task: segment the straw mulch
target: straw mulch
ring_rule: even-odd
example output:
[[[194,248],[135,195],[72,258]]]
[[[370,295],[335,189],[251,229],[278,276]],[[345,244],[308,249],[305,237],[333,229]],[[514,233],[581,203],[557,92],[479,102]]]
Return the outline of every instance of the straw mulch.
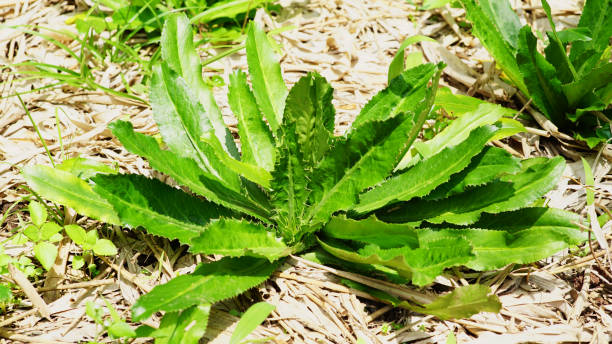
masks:
[[[517,269],[508,268],[479,275],[441,275],[433,286],[420,291],[321,266],[296,257],[289,259],[271,280],[245,296],[216,307],[206,338],[218,343],[227,343],[237,318],[228,312],[233,309],[244,310],[251,301],[263,300],[278,306],[270,318],[252,334],[252,338],[266,338],[275,343],[356,343],[359,337],[370,343],[445,342],[451,331],[460,343],[580,342],[607,343],[612,339],[612,304],[609,254],[594,240],[583,257],[564,252],[539,263]],[[607,211],[612,195],[608,147],[593,153],[560,132],[517,97],[513,88],[501,81],[485,49],[463,28],[464,10],[448,7],[430,11],[419,11],[407,1],[316,0],[301,2],[282,1],[283,11],[272,15],[259,10],[255,20],[269,29],[292,25],[296,27],[278,35],[283,51],[281,62],[287,84],[292,84],[308,71],[318,71],[331,82],[335,90],[337,134],[343,133],[368,99],[386,86],[388,65],[402,40],[417,33],[435,38],[440,44],[424,43],[409,47],[407,51],[421,51],[427,61],[447,63],[442,83],[456,91],[534,113],[539,122],[526,122],[529,132],[495,144],[521,157],[564,155],[569,159],[567,170],[557,188],[548,195],[549,205],[582,213]],[[9,307],[0,321],[0,343],[74,343],[98,339],[100,330],[84,312],[87,300],[103,305],[106,299],[128,320],[130,307],[140,295],[178,275],[192,271],[205,257],[193,256],[163,240],[140,233],[116,228],[105,232],[119,248],[119,255],[97,262],[101,273],[92,281],[67,263],[80,250],[68,241],[62,242],[56,265],[23,295],[20,304]],[[21,95],[56,162],[66,157],[81,156],[119,167],[122,171],[164,178],[150,170],[146,161],[125,151],[105,127],[117,118],[129,118],[139,132],[153,134],[157,131],[145,104],[98,92],[63,86]],[[3,213],[24,194],[19,168],[32,164],[49,164],[49,159],[18,98],[6,96],[51,84],[54,80],[24,80],[16,68],[0,69],[0,160],[0,196]],[[75,32],[65,21],[82,9],[71,1],[0,0],[0,20],[7,26],[0,28],[0,66],[32,60],[78,70],[78,61],[40,37],[5,27],[12,25],[36,25]],[[500,314],[483,313],[466,320],[443,321],[388,306],[367,294],[347,288],[341,279],[350,279],[378,287],[400,297],[408,295],[425,299],[455,286],[466,284],[478,277],[491,286],[504,305]],[[94,72],[96,82],[117,91],[125,91],[124,80],[133,86],[142,80],[137,65],[108,63]],[[574,0],[558,0],[551,3],[559,28],[575,26],[582,7]],[[540,30],[548,25],[537,0],[512,1],[524,20]],[[582,164],[573,160],[584,155],[595,170],[596,207],[586,209]],[[244,51],[209,65],[206,73],[226,76],[236,68],[247,69]],[[228,124],[235,127],[222,86],[215,91]],[[77,52],[80,45],[64,34],[46,32]],[[17,217],[10,217],[0,231],[3,239],[19,225]],[[31,246],[4,246],[5,253],[31,255]],[[95,229],[101,225],[86,218],[73,217],[81,224]],[[12,282],[20,279],[18,271],[1,278]],[[610,239],[609,223],[599,230]],[[155,315],[147,324],[158,325],[160,318]],[[211,56],[222,51],[213,49],[205,53]]]

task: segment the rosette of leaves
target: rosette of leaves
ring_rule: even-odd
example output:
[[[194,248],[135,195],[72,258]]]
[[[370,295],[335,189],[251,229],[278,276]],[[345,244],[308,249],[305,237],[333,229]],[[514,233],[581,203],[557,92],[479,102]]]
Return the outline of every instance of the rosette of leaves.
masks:
[[[267,280],[287,256],[321,249],[352,266],[369,268],[423,287],[449,267],[464,266],[480,271],[499,268],[512,263],[531,263],[585,239],[571,213],[535,206],[539,198],[554,186],[564,167],[563,158],[519,160],[486,143],[505,134],[497,123],[504,111],[498,106],[485,103],[460,117],[432,139],[423,143],[416,140],[434,101],[442,65],[424,64],[403,72],[365,106],[346,134],[336,137],[331,85],[317,73],[308,73],[288,91],[267,35],[254,24],[248,28],[246,47],[252,89],[244,72],[236,71],[230,77],[228,100],[238,121],[239,149],[224,122],[209,87],[202,81],[200,60],[194,49],[191,29],[185,15],[169,16],[161,40],[163,61],[153,71],[150,99],[163,142],[136,132],[128,121],[116,121],[109,127],[126,149],[147,159],[151,167],[174,178],[180,189],[140,175],[99,173],[85,181],[71,174],[43,166],[24,168],[24,176],[34,190],[87,216],[136,228],[188,245],[191,253],[221,255],[225,258],[198,266],[193,273],[178,277],[142,296],[133,307],[132,318],[138,322],[158,311],[166,312],[160,328],[145,333],[175,343],[184,340],[175,336],[201,336],[211,304],[235,296]],[[486,286],[471,286],[432,305],[418,306],[418,310],[445,318],[469,316],[483,310],[498,311],[499,303]]]
[[[574,134],[577,139],[583,140],[592,148],[602,142],[606,142],[612,137],[610,126],[612,95],[612,68],[610,39],[612,35],[612,0],[587,0],[577,27],[557,31],[552,19],[551,8],[546,0],[542,0],[542,5],[547,15],[552,30],[546,33],[547,41],[542,55],[538,50],[538,40],[529,26],[521,26],[519,19],[507,0],[460,0],[466,11],[467,18],[472,24],[472,32],[495,59],[507,78],[526,95],[531,98],[534,105],[550,120],[563,131]]]

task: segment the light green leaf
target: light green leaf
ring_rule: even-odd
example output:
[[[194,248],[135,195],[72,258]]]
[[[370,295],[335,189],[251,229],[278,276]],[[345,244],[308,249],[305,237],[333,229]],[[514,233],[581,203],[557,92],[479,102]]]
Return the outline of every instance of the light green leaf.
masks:
[[[478,220],[481,213],[496,213],[514,210],[527,206],[536,200],[555,186],[565,167],[564,158],[558,157],[553,159],[537,158],[523,160],[521,171],[517,174],[501,176],[497,181],[478,187],[472,188],[462,193],[437,201],[430,201],[419,199],[397,204],[391,211],[382,211],[376,214],[382,221],[396,222],[419,221],[427,220],[428,222],[437,223],[447,222],[461,225],[473,223]]]
[[[423,41],[436,42],[436,40],[426,36],[420,35],[416,35],[407,38],[402,42],[396,54],[392,60],[389,66],[388,73],[388,83],[390,84],[393,79],[401,74],[405,69],[405,49],[410,45]],[[426,4],[423,5],[426,7]],[[447,0],[443,0],[447,2]]]
[[[437,92],[435,100],[435,105],[442,107],[446,111],[457,117],[459,117],[466,113],[477,111],[479,106],[483,104],[487,104],[489,103],[481,99],[459,94],[455,94],[447,87],[442,87]],[[502,112],[503,117],[513,116],[518,111],[511,109],[499,106],[498,111]]]
[[[70,224],[63,227],[66,233],[75,244],[79,245],[83,245],[87,240],[86,232],[83,228],[78,225],[74,224]]]
[[[227,17],[232,18],[242,13],[255,9],[264,3],[270,2],[272,0],[230,0],[228,1],[220,1],[216,2],[209,8],[191,18],[191,23],[207,23],[215,19]]]
[[[192,253],[219,254],[232,257],[251,256],[265,258],[272,262],[291,253],[291,249],[284,244],[280,238],[276,238],[273,232],[271,232],[264,226],[260,224],[248,222],[244,220],[228,219],[221,218],[221,219],[214,221],[198,236],[191,240],[190,250]]]
[[[182,312],[167,312],[162,319],[159,329],[156,329],[145,335],[141,335],[138,337],[156,337],[155,344],[197,344],[204,335],[207,327],[210,313],[210,304],[193,305]]]
[[[255,98],[246,81],[246,74],[240,70],[230,74],[230,81],[228,99],[231,108],[238,121],[238,127],[241,144],[242,156],[241,160],[247,163],[259,166],[270,172],[274,168],[275,154],[273,137],[258,108]]]
[[[200,139],[204,135],[208,135],[218,141],[217,137],[213,133],[213,129],[204,109],[184,80],[171,70],[165,62],[154,67],[151,82],[150,98],[153,111],[153,116],[163,138],[171,151],[182,157],[192,159],[221,181],[225,185],[232,190],[239,191],[241,187],[238,175],[229,169],[219,160],[215,147],[211,147]]]
[[[171,239],[177,239],[182,243],[189,243],[191,239],[204,232],[209,221],[223,215],[230,215],[230,212],[209,202],[193,197],[179,189],[173,188],[155,179],[151,179],[138,175],[118,175],[106,176],[100,175],[93,178],[95,185],[94,190],[114,206],[122,222],[135,228],[139,226],[145,227],[150,234],[158,235]]]
[[[22,173],[28,184],[33,190],[45,198],[56,203],[64,205],[73,208],[77,213],[112,224],[119,224],[119,220],[111,205],[93,191],[89,184],[68,172],[63,171],[46,166],[39,165],[24,167]]]
[[[73,256],[72,261],[72,269],[79,270],[85,265],[85,261],[83,257],[84,256]]]
[[[384,249],[374,244],[364,245],[347,245],[337,240],[331,239],[318,239],[321,246],[328,252],[337,257],[354,263],[382,265],[395,269],[404,278],[411,279],[414,285],[423,286],[432,282],[446,268],[463,265],[470,261],[473,256],[471,247],[468,241],[460,237],[451,237],[422,243],[419,248],[401,247]]]
[[[426,197],[426,199],[433,200],[445,198],[449,196],[463,192],[470,186],[476,186],[483,185],[490,182],[504,174],[514,174],[520,171],[520,160],[511,156],[508,152],[503,149],[495,147],[487,146],[476,156],[472,160],[469,166],[460,172],[452,176],[448,182],[441,185]]]
[[[58,252],[58,248],[51,243],[43,241],[38,243],[34,246],[34,254],[38,261],[40,262],[44,269],[48,271],[53,265],[57,256]]]
[[[234,157],[238,158],[238,152],[233,137],[223,121],[222,114],[214,98],[212,90],[204,81],[202,77],[202,68],[199,54],[197,52],[193,40],[192,28],[187,17],[184,13],[174,13],[166,17],[164,26],[161,37],[161,44],[162,56],[165,62],[180,76],[184,79],[187,84],[193,91],[199,102],[203,106],[206,115],[213,127],[215,134],[226,150]]]
[[[34,242],[37,242],[41,240],[41,232],[40,228],[33,224],[30,224],[24,229],[23,234],[28,238]]]
[[[13,296],[10,288],[3,284],[0,284],[0,304],[4,304],[8,302],[12,299]]]
[[[493,294],[488,286],[477,284],[455,288],[452,292],[441,296],[432,302],[423,306],[411,305],[406,302],[401,303],[403,306],[417,312],[434,315],[442,320],[468,318],[475,314],[482,312],[489,312],[498,313],[502,306],[497,296]]]
[[[54,222],[46,222],[41,226],[40,231],[40,240],[50,240],[55,234],[59,233],[62,229],[63,228],[56,223]]]
[[[250,307],[242,316],[237,325],[230,339],[230,344],[240,344],[243,339],[244,339],[264,321],[275,308],[276,307],[266,302],[258,302]]]
[[[359,202],[352,210],[361,214],[375,210],[393,202],[403,200],[409,200],[415,197],[421,197],[426,195],[438,186],[449,180],[452,174],[459,172],[469,165],[473,157],[479,153],[487,142],[493,135],[497,128],[489,126],[484,126],[472,131],[467,139],[455,146],[446,148],[436,155],[421,161],[405,172],[386,180],[378,186],[360,195]]]
[[[278,130],[282,121],[285,104],[285,99],[288,93],[281,72],[280,66],[272,48],[264,31],[252,22],[248,27],[246,45],[248,66],[253,86],[253,91],[258,105],[268,122],[274,134]]]
[[[460,0],[466,11],[467,18],[472,24],[472,33],[479,39],[481,43],[493,57],[496,61],[498,66],[502,69],[511,82],[519,88],[523,93],[527,94],[527,89],[525,85],[515,57],[517,44],[513,37],[515,29],[513,29],[518,19],[515,13],[508,12],[509,5],[506,1]],[[495,17],[507,17],[498,22]],[[494,15],[490,14],[495,11]]]
[[[406,223],[396,224],[385,223],[372,216],[362,220],[348,219],[345,215],[332,217],[322,230],[325,235],[332,238],[355,241],[374,244],[382,248],[404,247],[419,248],[418,237],[416,227]]]
[[[110,240],[106,239],[98,239],[95,243],[93,247],[93,251],[95,255],[111,256],[116,255],[118,251],[116,247]]]
[[[427,91],[426,85],[434,76],[437,70],[436,65],[430,64],[424,64],[405,71],[391,81],[388,87],[373,97],[364,107],[351,125],[352,130],[354,130],[363,124],[372,121],[381,121],[395,116],[400,113],[406,112],[415,113],[421,109],[415,105],[426,97]]]
[[[594,179],[593,175],[592,170],[589,164],[584,158],[585,157],[581,157],[582,162],[584,171],[585,173],[585,179],[584,181],[587,199],[587,206],[593,205],[594,203]]]
[[[64,160],[61,164],[56,165],[55,168],[68,172],[69,172],[79,178],[86,180],[95,175],[99,173],[108,174],[114,174],[118,172],[110,167],[104,164],[91,159],[77,157]]]
[[[419,153],[422,158],[428,158],[438,153],[448,146],[454,146],[467,139],[471,132],[477,128],[486,125],[491,125],[498,121],[506,112],[505,108],[491,103],[484,103],[479,105],[475,111],[466,113],[455,120],[441,132],[432,139],[425,142],[416,142],[414,145],[415,150]]]
[[[423,10],[428,10],[440,8],[451,2],[451,0],[424,0],[422,6],[418,9]]]
[[[165,284],[156,286],[152,291],[138,299],[132,309],[132,320],[137,321],[144,320],[157,311],[173,312],[183,310],[198,304],[206,303],[210,304],[236,296],[268,279],[277,266],[264,259],[249,257],[225,258],[218,261],[202,264],[191,274],[177,277]]]
[[[43,222],[44,224],[47,218],[47,211],[45,206],[36,201],[30,201],[28,205],[28,209],[30,214],[31,220],[34,225],[38,227],[42,227]]]
[[[112,132],[130,152],[146,158],[153,168],[170,176],[180,184],[188,187],[194,192],[205,197],[209,200],[218,204],[241,211],[261,219],[265,219],[269,216],[268,211],[241,194],[229,189],[210,174],[200,169],[195,161],[177,156],[170,152],[161,149],[154,138],[134,132],[131,122],[117,121],[110,125]]]
[[[230,170],[237,174],[242,176],[248,180],[258,184],[267,189],[270,187],[270,180],[272,179],[272,175],[265,169],[259,166],[234,159],[225,153],[216,137],[210,134],[204,134],[200,139],[210,147],[218,160],[221,163]]]

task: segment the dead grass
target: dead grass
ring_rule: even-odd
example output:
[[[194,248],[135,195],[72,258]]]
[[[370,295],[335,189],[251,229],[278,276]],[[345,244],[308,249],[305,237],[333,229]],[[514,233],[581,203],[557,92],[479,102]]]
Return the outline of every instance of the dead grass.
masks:
[[[366,294],[347,288],[339,279],[361,279],[365,277],[320,266],[292,257],[270,281],[247,296],[219,306],[211,321],[207,338],[225,344],[237,318],[227,312],[232,309],[242,310],[253,300],[264,299],[278,307],[271,318],[252,335],[257,338],[269,338],[276,343],[354,343],[361,337],[372,343],[443,343],[451,331],[460,343],[580,342],[607,343],[612,339],[611,273],[606,254],[594,240],[584,257],[564,252],[539,263],[517,269],[508,268],[482,274],[442,275],[432,287],[421,290],[387,284],[387,290],[400,297],[406,293],[423,297],[478,279],[491,285],[504,304],[501,314],[480,314],[464,321],[443,321],[393,308]],[[283,47],[282,66],[286,80],[290,85],[307,72],[316,70],[331,82],[335,90],[336,122],[339,134],[345,130],[369,98],[386,85],[387,67],[402,39],[420,33],[435,38],[440,44],[425,43],[407,48],[411,51],[422,51],[428,61],[447,63],[443,83],[458,92],[471,94],[521,110],[525,102],[515,96],[515,89],[498,79],[487,52],[462,27],[463,10],[446,7],[440,10],[418,11],[405,1],[314,0],[300,3],[282,2],[285,8],[275,19],[260,10],[255,20],[271,29],[294,24],[296,29],[283,32],[279,38]],[[0,324],[0,343],[73,343],[93,340],[100,331],[85,314],[84,305],[88,300],[103,305],[106,298],[127,319],[130,305],[143,293],[179,274],[190,272],[206,257],[187,255],[184,248],[172,246],[168,241],[119,228],[102,231],[120,248],[118,256],[96,262],[102,272],[92,280],[66,263],[79,249],[68,241],[63,242],[53,271],[34,284],[21,303],[8,309]],[[125,151],[105,127],[116,118],[128,118],[139,132],[151,134],[157,132],[148,106],[118,97],[64,86],[22,95],[56,162],[65,157],[83,156],[108,164],[117,164],[122,171],[164,178],[149,169],[147,162]],[[49,80],[24,80],[7,68],[0,70],[0,114],[0,196],[3,212],[23,194],[19,169],[29,164],[50,164],[44,149],[17,98],[9,95],[50,84]],[[608,146],[597,156],[555,129],[551,122],[541,121],[525,123],[529,132],[495,144],[521,157],[564,155],[571,160],[584,155],[594,167],[597,212],[607,211],[612,195]],[[78,8],[64,1],[0,0],[0,16],[6,25],[38,25],[75,31],[64,23]],[[0,65],[33,60],[76,68],[74,59],[41,38],[6,28],[0,28]],[[582,163],[570,162],[558,187],[547,196],[550,205],[586,215]],[[137,65],[109,64],[95,75],[98,84],[124,92],[120,71],[131,85],[141,81]],[[581,8],[574,0],[552,1],[553,11],[561,27],[575,25]],[[225,79],[236,68],[247,69],[243,51],[209,65],[208,74],[220,73]],[[525,20],[542,29],[548,25],[536,1],[512,1]],[[224,88],[217,88],[216,94],[228,124],[235,127],[235,119],[230,116]],[[17,225],[16,218],[10,218],[0,232],[3,238]],[[10,254],[30,253],[31,247],[3,247]],[[53,36],[74,49],[79,44],[57,33]],[[100,227],[98,223],[74,217],[85,226]],[[601,231],[610,240],[610,222]],[[20,278],[14,274],[1,278],[16,281]],[[59,141],[56,111],[63,144]],[[159,324],[159,318],[153,317],[149,324]],[[40,309],[46,309],[48,317],[41,317]]]

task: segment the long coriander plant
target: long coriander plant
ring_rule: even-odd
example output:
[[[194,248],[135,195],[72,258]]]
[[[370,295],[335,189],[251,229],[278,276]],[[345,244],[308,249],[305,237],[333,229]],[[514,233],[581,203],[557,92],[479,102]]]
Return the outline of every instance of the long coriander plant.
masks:
[[[334,136],[333,89],[319,73],[307,73],[288,91],[267,35],[254,24],[248,28],[246,47],[252,89],[244,72],[236,71],[230,77],[228,101],[238,121],[239,148],[225,125],[209,87],[202,81],[200,60],[194,48],[192,33],[187,17],[179,14],[167,18],[161,40],[163,61],[154,68],[150,96],[153,113],[164,143],[135,131],[129,121],[116,121],[109,128],[128,150],[147,159],[151,167],[173,178],[182,188],[176,188],[137,174],[99,173],[85,180],[67,172],[45,166],[26,167],[22,172],[33,190],[86,216],[146,231],[188,245],[191,253],[222,255],[222,259],[199,265],[193,273],[180,276],[142,296],[132,308],[132,320],[141,321],[160,311],[166,311],[161,328],[148,334],[176,343],[187,325],[200,331],[205,328],[211,304],[237,295],[267,280],[287,256],[317,251],[356,267],[368,267],[373,273],[390,274],[421,287],[430,283],[448,267],[464,266],[479,271],[500,268],[513,263],[531,263],[584,240],[575,214],[536,205],[540,197],[555,185],[565,166],[563,158],[520,160],[486,143],[504,134],[498,122],[504,112],[498,105],[484,104],[458,118],[430,141],[418,141],[419,134],[434,102],[442,65],[424,64],[402,72],[365,106],[345,135]],[[499,304],[488,298],[488,287],[478,287],[462,294],[468,304],[461,312],[449,313],[448,298],[438,302],[438,311],[428,304],[417,309],[446,318],[468,316],[482,310],[499,310]]]

